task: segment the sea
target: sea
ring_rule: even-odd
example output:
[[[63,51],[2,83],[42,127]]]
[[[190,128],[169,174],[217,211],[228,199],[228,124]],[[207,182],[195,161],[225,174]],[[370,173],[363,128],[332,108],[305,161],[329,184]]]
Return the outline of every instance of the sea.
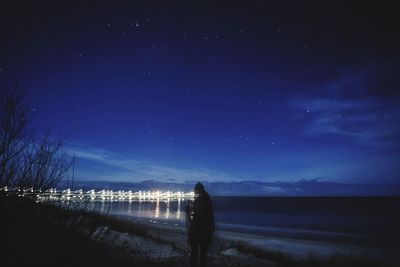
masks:
[[[242,197],[212,197],[215,220],[217,231],[230,231],[269,236],[276,236],[288,238],[296,238],[345,242],[351,242],[364,244],[371,243],[383,246],[399,246],[400,234],[400,197]],[[129,220],[181,227],[185,227],[185,211],[186,201],[172,201],[152,200],[154,201],[110,202],[97,202],[93,203],[93,209],[105,214],[116,216]]]

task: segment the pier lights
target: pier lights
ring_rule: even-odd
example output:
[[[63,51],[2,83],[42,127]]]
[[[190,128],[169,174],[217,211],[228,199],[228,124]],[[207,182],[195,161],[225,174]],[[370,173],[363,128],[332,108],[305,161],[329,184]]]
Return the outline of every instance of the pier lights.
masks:
[[[102,190],[96,191],[92,189],[88,191],[84,191],[80,189],[72,191],[69,188],[58,192],[56,188],[51,188],[47,190],[43,190],[28,188],[17,188],[1,187],[0,191],[9,192],[22,197],[31,195],[42,201],[48,199],[64,201],[68,200],[79,201],[94,201],[98,200],[105,201],[136,201],[134,200],[143,201],[173,201],[175,200],[180,201],[186,199],[193,199],[194,195],[194,192],[170,191],[162,191],[158,190],[150,191],[140,191],[132,192],[131,190],[127,191],[121,190],[117,191],[109,190]]]
[[[63,194],[67,194],[67,195],[71,194],[71,190],[69,188],[67,189],[62,191]]]
[[[125,198],[125,192],[120,190],[118,193],[119,197],[120,200],[124,200]]]
[[[94,189],[87,191],[87,194],[94,195],[95,195],[95,193]]]

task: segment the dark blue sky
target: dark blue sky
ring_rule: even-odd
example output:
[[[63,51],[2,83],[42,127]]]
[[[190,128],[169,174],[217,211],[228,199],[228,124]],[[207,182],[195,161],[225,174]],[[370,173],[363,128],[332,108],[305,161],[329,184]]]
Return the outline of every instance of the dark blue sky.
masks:
[[[282,1],[272,4],[250,1],[223,2],[171,3],[141,1],[82,3],[69,1],[64,3],[15,4],[1,10],[0,79],[6,82],[17,80],[30,95],[35,126],[43,129],[51,127],[55,132],[61,131],[69,136],[68,150],[76,155],[76,178],[87,180],[138,181],[149,179],[183,181],[190,180],[227,181],[235,180],[290,181],[305,179],[351,183],[399,183],[400,161],[399,51],[398,22],[394,8],[387,6],[352,5],[344,1],[311,1],[306,4]]]

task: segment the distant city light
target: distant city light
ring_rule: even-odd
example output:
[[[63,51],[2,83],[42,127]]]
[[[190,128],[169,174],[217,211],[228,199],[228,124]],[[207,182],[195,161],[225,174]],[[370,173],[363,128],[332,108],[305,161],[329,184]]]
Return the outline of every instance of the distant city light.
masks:
[[[11,189],[7,187],[2,187],[0,190],[10,194],[14,193],[19,196],[24,197],[35,197],[39,201],[43,200],[76,201],[133,201],[137,200],[141,201],[150,200],[164,200],[168,201],[175,200],[188,200],[194,198],[194,192],[172,191],[162,191],[158,190],[148,191],[138,191],[136,192],[120,190],[116,191],[110,190],[102,190],[96,191],[92,189],[85,192],[81,189],[73,191],[69,188],[61,191],[54,188],[49,189],[45,191],[35,190],[31,188],[26,189],[16,188]]]

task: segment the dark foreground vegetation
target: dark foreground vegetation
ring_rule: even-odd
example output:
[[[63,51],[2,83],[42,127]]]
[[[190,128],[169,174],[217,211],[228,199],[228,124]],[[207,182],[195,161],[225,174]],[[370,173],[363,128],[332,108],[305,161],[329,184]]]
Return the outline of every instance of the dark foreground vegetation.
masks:
[[[2,253],[1,266],[158,266],[156,262],[148,262],[133,255],[124,255],[118,251],[113,251],[97,242],[89,239],[87,234],[83,230],[93,230],[99,225],[108,225],[118,230],[143,235],[147,232],[143,226],[138,226],[110,217],[101,216],[93,213],[75,210],[63,209],[59,207],[38,203],[25,199],[0,195],[0,215],[2,222],[2,235],[1,239],[2,247]],[[162,266],[172,266],[163,261]]]
[[[0,217],[2,221],[1,237],[2,249],[1,266],[187,266],[187,252],[184,245],[169,244],[179,251],[180,256],[166,260],[143,258],[140,254],[130,253],[128,254],[124,251],[89,238],[94,231],[102,226],[106,226],[114,231],[128,233],[135,236],[151,238],[149,232],[151,228],[142,224],[134,223],[88,211],[77,207],[65,209],[54,205],[36,202],[32,200],[13,196],[6,196],[0,193]],[[324,267],[328,266],[333,267],[343,266],[362,267],[389,266],[382,263],[372,261],[366,258],[352,256],[336,255],[323,259],[311,255],[305,259],[296,259],[284,253],[271,251],[252,246],[244,242],[232,242],[216,239],[210,254],[210,266],[280,266],[284,267],[295,266]],[[240,254],[232,256],[222,253],[230,249],[236,251]],[[153,238],[155,242],[169,243],[161,238]]]

